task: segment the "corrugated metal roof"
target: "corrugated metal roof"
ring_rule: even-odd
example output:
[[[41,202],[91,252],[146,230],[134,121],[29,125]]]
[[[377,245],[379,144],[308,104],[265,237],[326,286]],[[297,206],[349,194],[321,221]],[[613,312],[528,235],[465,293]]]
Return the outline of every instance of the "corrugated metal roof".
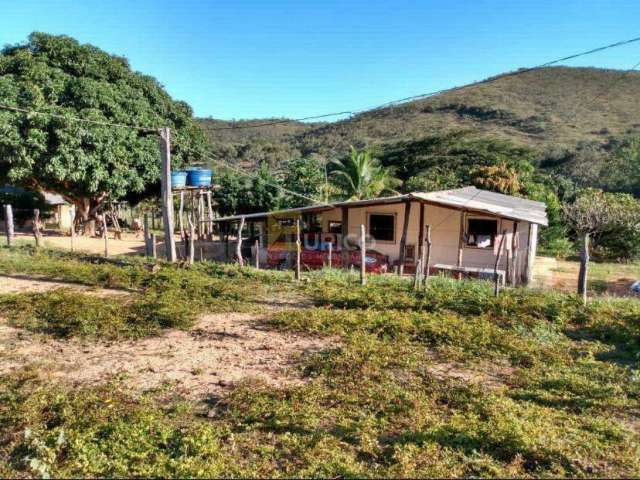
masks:
[[[58,194],[45,192],[43,191],[42,193],[44,197],[46,202],[51,205],[62,205],[70,203],[66,201],[62,196]]]
[[[471,186],[458,189],[432,192],[417,192],[401,195],[364,200],[338,202],[278,211],[229,216],[215,219],[216,222],[240,220],[243,216],[248,220],[295,213],[316,212],[343,207],[360,207],[370,205],[397,203],[407,200],[416,200],[463,210],[483,212],[515,220],[522,220],[547,226],[548,222],[546,212],[546,206],[543,202],[539,202],[483,190]]]
[[[546,226],[548,222],[545,203],[479,189],[472,186],[458,189],[423,193],[412,193],[414,197],[442,205],[457,207],[462,209],[482,211],[511,219],[522,220]]]

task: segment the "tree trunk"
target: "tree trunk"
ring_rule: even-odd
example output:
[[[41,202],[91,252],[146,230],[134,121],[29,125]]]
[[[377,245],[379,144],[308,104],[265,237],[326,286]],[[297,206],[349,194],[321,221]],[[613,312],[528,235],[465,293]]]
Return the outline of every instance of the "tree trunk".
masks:
[[[582,245],[580,255],[580,266],[577,291],[582,298],[584,305],[587,301],[587,282],[588,272],[589,252],[589,248],[590,234],[585,232],[582,239]]]
[[[104,202],[106,198],[106,194],[102,194],[97,197],[83,197],[72,200],[76,208],[76,212],[75,225],[82,224],[84,227],[84,231],[85,235],[92,236],[96,236],[96,218],[97,212]]]

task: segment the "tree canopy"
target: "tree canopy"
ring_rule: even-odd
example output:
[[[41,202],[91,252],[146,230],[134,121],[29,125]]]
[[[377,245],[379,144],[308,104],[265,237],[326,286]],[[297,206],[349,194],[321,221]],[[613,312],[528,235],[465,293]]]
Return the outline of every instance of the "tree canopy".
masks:
[[[111,55],[91,45],[83,45],[69,37],[34,32],[24,44],[6,47],[0,53],[0,103],[45,114],[24,114],[0,109],[0,181],[58,193],[78,206],[81,217],[86,221],[98,210],[104,201],[142,193],[159,181],[160,170],[158,136],[153,132],[75,121],[74,117],[102,122],[141,126],[151,130],[166,126],[172,129],[172,161],[175,166],[200,159],[205,149],[204,135],[193,120],[191,108],[184,102],[174,101],[154,78],[133,71],[125,58]]]

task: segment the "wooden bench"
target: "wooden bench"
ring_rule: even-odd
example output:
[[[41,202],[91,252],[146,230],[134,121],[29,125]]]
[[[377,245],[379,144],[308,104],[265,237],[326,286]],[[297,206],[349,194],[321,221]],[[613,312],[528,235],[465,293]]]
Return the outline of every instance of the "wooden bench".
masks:
[[[505,270],[498,269],[496,273],[493,268],[470,267],[442,264],[436,264],[431,266],[430,270],[434,270],[437,272],[442,271],[446,272],[459,273],[467,277],[471,277],[494,281],[494,274],[497,273],[501,287],[505,285],[506,274]]]

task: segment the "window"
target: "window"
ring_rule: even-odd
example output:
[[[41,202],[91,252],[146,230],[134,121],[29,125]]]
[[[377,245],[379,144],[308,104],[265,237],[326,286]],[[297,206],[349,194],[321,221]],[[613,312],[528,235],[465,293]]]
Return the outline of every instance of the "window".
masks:
[[[489,248],[493,247],[495,238],[498,230],[498,222],[496,219],[476,218],[467,218],[466,245],[481,248]]]
[[[369,214],[369,233],[375,240],[393,242],[395,241],[395,214]]]
[[[337,234],[341,234],[342,232],[342,222],[340,221],[329,221],[328,226],[328,233]]]

